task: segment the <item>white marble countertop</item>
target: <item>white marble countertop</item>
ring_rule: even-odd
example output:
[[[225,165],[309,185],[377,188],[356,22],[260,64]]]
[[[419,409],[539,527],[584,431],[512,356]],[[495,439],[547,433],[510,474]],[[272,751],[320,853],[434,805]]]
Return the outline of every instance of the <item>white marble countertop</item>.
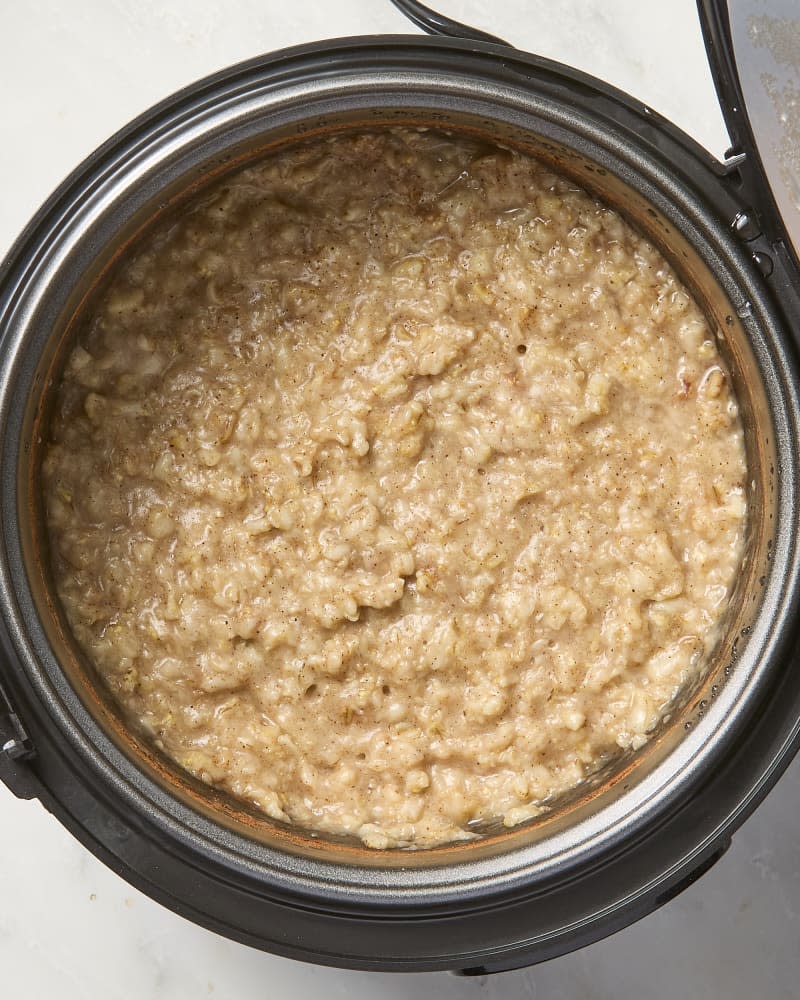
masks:
[[[740,1000],[794,1000],[800,993],[800,762],[795,762],[765,803],[735,836],[732,849],[709,874],[665,908],[604,942],[533,969],[477,980],[461,980],[444,974],[396,976],[327,970],[272,957],[230,942],[189,924],[130,888],[81,848],[37,802],[19,802],[0,785],[0,996],[68,1000],[196,1000],[203,997],[255,1000],[324,996],[331,998],[510,998],[581,1000],[665,1000],[677,997]],[[339,35],[412,30],[386,0],[226,0],[29,0],[3,6],[0,50],[0,191],[0,253],[4,252],[37,206],[72,167],[127,120],[176,88],[235,61],[281,46]],[[438,9],[490,30],[528,50],[570,63],[626,89],[686,129],[719,156],[727,142],[706,63],[693,0],[496,0],[490,17],[480,0],[439,0]]]

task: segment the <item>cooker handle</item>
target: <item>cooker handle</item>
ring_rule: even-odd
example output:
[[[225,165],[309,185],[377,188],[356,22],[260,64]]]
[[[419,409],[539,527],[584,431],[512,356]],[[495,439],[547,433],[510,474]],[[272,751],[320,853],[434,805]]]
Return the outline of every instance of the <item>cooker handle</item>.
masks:
[[[414,24],[427,33],[433,35],[440,35],[497,44],[509,48],[513,48],[510,43],[481,30],[476,29],[438,13],[416,0],[391,0],[395,7],[399,10]]]
[[[39,797],[40,788],[28,763],[36,756],[32,741],[18,714],[15,710],[8,692],[0,680],[0,780],[19,798],[28,799]]]

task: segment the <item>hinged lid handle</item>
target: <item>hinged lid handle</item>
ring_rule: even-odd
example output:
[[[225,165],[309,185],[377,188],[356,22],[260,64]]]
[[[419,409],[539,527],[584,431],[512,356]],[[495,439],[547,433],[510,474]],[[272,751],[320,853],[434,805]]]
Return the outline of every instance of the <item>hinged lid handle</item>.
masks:
[[[395,7],[399,10],[414,24],[428,34],[445,36],[492,43],[512,48],[509,43],[480,29],[476,29],[439,13],[416,0],[391,0]]]
[[[793,254],[796,268],[800,257],[800,123],[795,99],[797,80],[800,75],[800,7],[795,0],[770,0],[756,4],[751,0],[698,0],[698,9],[711,70],[732,144],[730,153],[741,180],[744,197],[759,217],[760,227],[774,248],[784,242]]]

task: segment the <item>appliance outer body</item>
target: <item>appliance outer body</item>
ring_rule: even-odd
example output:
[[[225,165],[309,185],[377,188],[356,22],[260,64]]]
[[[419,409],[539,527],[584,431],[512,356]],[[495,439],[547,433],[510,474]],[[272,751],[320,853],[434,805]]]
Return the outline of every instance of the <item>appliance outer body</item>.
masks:
[[[544,960],[599,939],[650,912],[695,879],[725,851],[731,836],[786,768],[800,741],[800,672],[797,668],[798,551],[790,523],[797,508],[799,405],[794,389],[797,371],[790,331],[800,329],[795,278],[778,265],[766,279],[753,257],[770,249],[734,229],[741,207],[739,182],[681,132],[630,98],[573,70],[489,44],[398,36],[341,40],[302,47],[241,64],[184,90],[135,121],[97,151],[56,191],[15,244],[0,272],[0,778],[21,797],[37,797],[91,851],[140,890],[193,921],[248,944],[294,958],[359,969],[497,971]],[[547,841],[491,852],[400,856],[383,866],[363,856],[355,861],[253,841],[187,806],[123,751],[74,689],[45,627],[32,573],[29,532],[33,397],[47,393],[53,332],[78,302],[83,273],[98,269],[143,223],[195,180],[222,172],[278,137],[297,137],[351,124],[383,126],[392,122],[466,128],[522,144],[528,134],[603,190],[611,178],[651,205],[653,224],[692,248],[703,267],[717,273],[721,288],[752,346],[753,370],[764,383],[776,461],[759,486],[778,513],[752,623],[732,641],[725,691],[685,722],[686,735],[668,757],[605,810]]]

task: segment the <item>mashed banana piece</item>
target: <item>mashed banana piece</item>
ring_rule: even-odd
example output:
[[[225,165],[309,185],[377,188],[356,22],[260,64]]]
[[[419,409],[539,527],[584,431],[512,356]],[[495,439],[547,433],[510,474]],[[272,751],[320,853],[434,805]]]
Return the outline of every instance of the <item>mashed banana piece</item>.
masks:
[[[743,436],[728,379],[706,321],[663,258],[615,213],[542,164],[516,153],[424,131],[398,130],[331,138],[272,156],[228,179],[148,238],[107,288],[66,366],[42,472],[57,589],[74,635],[130,721],[187,771],[274,816],[316,831],[354,835],[370,846],[430,845],[469,836],[468,823],[500,816],[509,827],[537,813],[549,798],[574,786],[621,748],[639,747],[711,649],[740,558],[745,513]]]

